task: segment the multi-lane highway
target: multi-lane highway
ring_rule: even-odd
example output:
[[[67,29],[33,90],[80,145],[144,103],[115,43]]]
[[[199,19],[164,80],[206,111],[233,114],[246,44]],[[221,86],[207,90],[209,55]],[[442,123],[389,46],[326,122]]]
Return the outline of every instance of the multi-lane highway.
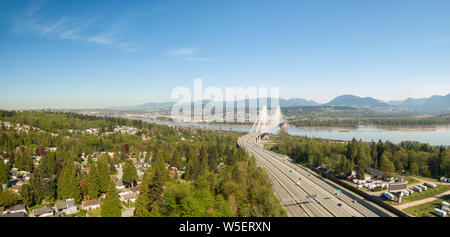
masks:
[[[380,216],[384,217],[395,216],[395,215],[358,195],[334,183],[319,176],[308,169],[292,162],[289,157],[266,150],[257,145],[257,134],[251,133],[243,136],[237,140],[240,146],[254,156],[258,164],[268,171],[275,193],[282,201],[284,206],[288,212],[288,216],[305,217],[376,217]],[[338,189],[341,191],[338,195],[333,192]]]

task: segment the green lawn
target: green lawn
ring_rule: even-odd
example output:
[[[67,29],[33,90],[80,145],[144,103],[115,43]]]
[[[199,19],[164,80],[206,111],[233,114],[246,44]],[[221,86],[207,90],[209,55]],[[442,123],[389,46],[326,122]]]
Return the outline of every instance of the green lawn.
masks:
[[[410,177],[416,178],[427,181],[431,182],[435,182],[439,183],[441,181],[438,179],[428,177],[416,176],[412,176]]]
[[[84,211],[80,210],[79,212],[67,215],[66,217],[84,217]]]
[[[405,181],[409,183],[407,184],[414,184],[419,183],[419,181],[415,179],[408,176],[404,176],[403,179]]]
[[[87,211],[87,213],[89,216],[90,217],[100,217],[100,210],[102,209],[98,208],[96,209],[95,209]]]
[[[450,195],[446,195],[441,199],[415,206],[404,209],[403,211],[411,215],[419,217],[435,217],[437,216],[433,214],[434,209],[436,208],[440,208],[443,201],[445,201],[449,202],[450,200]]]
[[[414,193],[408,196],[403,196],[401,205],[402,204],[427,198],[435,196],[443,193],[449,190],[450,190],[450,186],[441,185],[437,185],[437,187],[435,188],[428,188],[427,190],[420,193],[415,191]],[[391,205],[400,205],[398,202],[398,196],[394,195],[394,201],[391,201],[385,200],[385,202]]]
[[[423,199],[435,196],[445,192],[449,190],[450,188],[450,186],[441,185],[437,185],[437,187],[435,188],[429,188],[425,191],[418,193],[420,192],[414,192],[412,195],[406,196],[403,197],[402,200],[407,201],[414,201]]]

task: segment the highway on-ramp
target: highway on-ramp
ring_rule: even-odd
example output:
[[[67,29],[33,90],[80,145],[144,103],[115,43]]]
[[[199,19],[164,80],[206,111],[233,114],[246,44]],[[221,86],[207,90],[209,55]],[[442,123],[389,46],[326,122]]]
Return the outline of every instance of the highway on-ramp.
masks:
[[[275,193],[282,201],[284,206],[288,213],[288,216],[303,217],[393,217],[396,216],[387,210],[340,186],[316,174],[310,170],[293,162],[289,157],[270,151],[258,146],[257,141],[258,134],[250,133],[239,138],[238,142],[239,146],[247,151],[254,157],[259,165],[267,170]],[[338,189],[342,191],[337,195],[333,192]]]

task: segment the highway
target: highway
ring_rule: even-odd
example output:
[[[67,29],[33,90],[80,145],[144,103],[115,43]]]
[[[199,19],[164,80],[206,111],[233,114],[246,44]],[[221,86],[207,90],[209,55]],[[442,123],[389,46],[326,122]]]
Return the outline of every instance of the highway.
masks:
[[[253,133],[249,133],[239,138],[238,142],[239,146],[247,151],[254,157],[259,165],[267,170],[275,193],[283,203],[283,205],[288,212],[288,216],[297,217],[394,217],[395,215],[373,203],[354,193],[316,174],[310,170],[293,162],[289,157],[270,151],[258,146],[256,138],[259,136]],[[337,195],[332,192],[338,189],[342,191]]]

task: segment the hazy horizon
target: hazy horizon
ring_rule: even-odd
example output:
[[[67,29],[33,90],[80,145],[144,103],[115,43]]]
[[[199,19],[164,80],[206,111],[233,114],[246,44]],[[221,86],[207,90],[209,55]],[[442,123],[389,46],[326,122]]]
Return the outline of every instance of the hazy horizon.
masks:
[[[125,104],[109,105],[101,107],[92,107],[80,105],[78,106],[71,106],[73,107],[68,106],[64,107],[52,106],[22,107],[10,108],[6,108],[0,107],[0,110],[29,110],[52,109],[107,109],[117,107],[128,107],[137,106],[146,104],[151,103],[161,103],[174,102],[178,102],[178,100],[170,99],[165,100],[147,101],[142,101],[135,104]],[[449,94],[448,92],[447,94],[435,95],[431,95],[427,97],[423,97],[417,98],[410,97],[398,100],[383,100],[375,97],[369,96],[363,96],[359,95],[347,94],[338,95],[326,101],[322,102],[315,100],[302,97],[291,97],[287,98],[287,97],[280,96],[280,99],[290,100],[293,99],[302,99],[315,102],[319,104],[319,105],[326,104],[334,99],[334,98],[345,95],[351,95],[363,98],[368,97],[387,103],[397,101],[403,101],[409,99],[424,99],[429,98],[432,96],[445,96]]]

